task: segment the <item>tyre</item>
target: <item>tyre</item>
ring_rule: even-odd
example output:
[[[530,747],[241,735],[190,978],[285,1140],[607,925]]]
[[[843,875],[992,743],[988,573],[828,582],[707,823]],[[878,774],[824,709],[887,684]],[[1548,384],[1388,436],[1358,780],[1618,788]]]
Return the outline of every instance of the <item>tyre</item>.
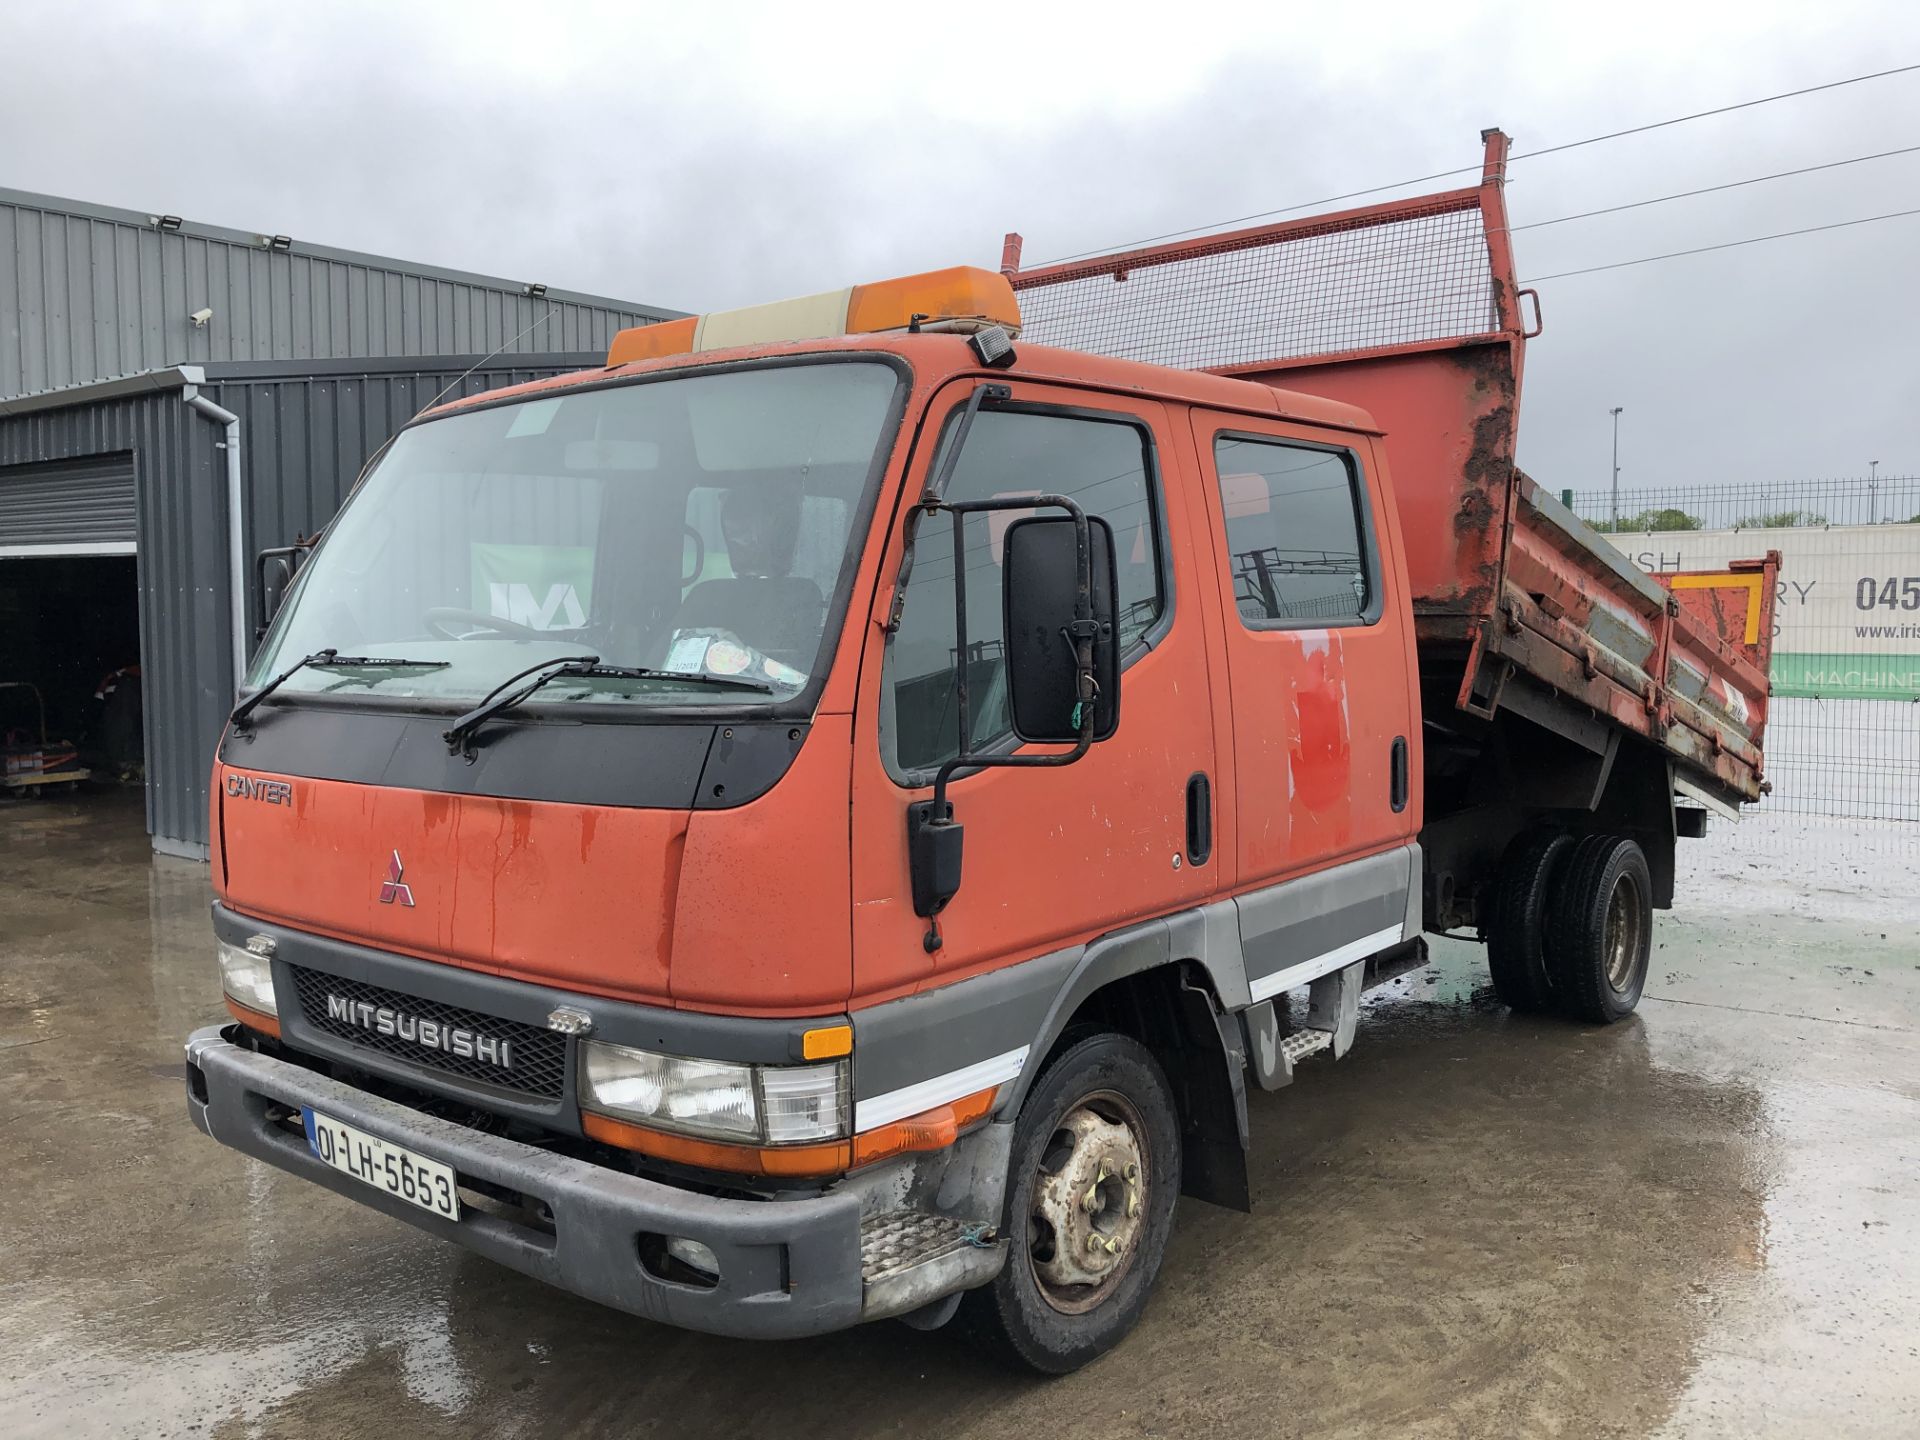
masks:
[[[1548,911],[1547,958],[1554,997],[1568,1016],[1598,1024],[1610,1024],[1633,1012],[1642,994],[1650,961],[1652,918],[1650,870],[1640,845],[1628,837],[1597,834],[1581,840],[1563,865]]]
[[[1164,1256],[1181,1185],[1180,1123],[1172,1094],[1161,1068],[1146,1048],[1126,1035],[1102,1032],[1073,1041],[1052,1058],[1023,1103],[1013,1138],[1002,1232],[1010,1249],[1007,1263],[994,1281],[963,1296],[960,1320],[977,1342],[1005,1361],[1048,1375],[1069,1374],[1110,1349],[1132,1329],[1142,1312]]]
[[[1549,897],[1564,862],[1575,843],[1572,837],[1560,832],[1540,829],[1525,831],[1506,848],[1495,883],[1487,935],[1488,961],[1495,990],[1502,1002],[1516,1012],[1537,1013],[1553,1008],[1552,986],[1545,955],[1545,931]]]

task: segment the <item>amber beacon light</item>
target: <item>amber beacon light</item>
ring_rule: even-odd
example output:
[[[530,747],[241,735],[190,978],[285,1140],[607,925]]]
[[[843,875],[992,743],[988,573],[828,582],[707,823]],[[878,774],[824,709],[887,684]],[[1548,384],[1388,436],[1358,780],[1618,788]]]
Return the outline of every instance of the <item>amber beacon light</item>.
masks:
[[[959,266],[807,296],[627,329],[617,334],[607,354],[609,367],[662,357],[756,344],[919,330],[971,334],[996,326],[1017,337],[1021,321],[1017,300],[1006,276],[979,268]]]

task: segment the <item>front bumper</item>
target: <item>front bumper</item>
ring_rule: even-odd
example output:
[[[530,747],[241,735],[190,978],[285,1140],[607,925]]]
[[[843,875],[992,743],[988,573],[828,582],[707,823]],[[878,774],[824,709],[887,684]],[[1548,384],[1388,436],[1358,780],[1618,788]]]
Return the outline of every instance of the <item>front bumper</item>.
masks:
[[[964,1216],[887,1208],[883,1197],[922,1188],[873,1176],[806,1199],[755,1201],[704,1195],[447,1122],[230,1041],[231,1026],[198,1030],[187,1041],[189,1116],[212,1138],[547,1283],[617,1309],[682,1328],[740,1337],[784,1338],[825,1332],[916,1309],[996,1275],[1005,1253]],[[303,1136],[268,1118],[271,1106],[315,1110],[452,1166],[461,1177],[483,1180],[545,1203],[552,1213],[552,1234],[467,1204],[457,1222],[438,1217],[331,1169],[310,1151]],[[719,1282],[707,1289],[662,1278],[641,1265],[640,1234],[690,1238],[710,1248],[719,1263]],[[1005,1138],[990,1125],[981,1139],[1004,1159]],[[998,1215],[999,1194],[977,1193],[981,1214]]]

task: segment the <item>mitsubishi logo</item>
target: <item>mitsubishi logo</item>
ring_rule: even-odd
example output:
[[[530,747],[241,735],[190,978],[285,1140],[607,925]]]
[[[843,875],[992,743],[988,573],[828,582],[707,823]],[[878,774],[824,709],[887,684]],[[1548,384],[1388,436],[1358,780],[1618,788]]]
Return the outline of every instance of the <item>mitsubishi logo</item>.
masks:
[[[397,902],[410,909],[416,905],[410,886],[403,882],[404,865],[397,849],[392,852],[386,878],[381,885],[378,898],[381,904],[391,904]]]

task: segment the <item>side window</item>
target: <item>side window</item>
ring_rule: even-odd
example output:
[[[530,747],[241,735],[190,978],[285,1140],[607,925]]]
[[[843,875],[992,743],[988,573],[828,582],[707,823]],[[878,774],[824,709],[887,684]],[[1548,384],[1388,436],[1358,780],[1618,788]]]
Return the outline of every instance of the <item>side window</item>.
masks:
[[[1064,494],[1112,526],[1115,541],[1122,653],[1148,632],[1164,610],[1165,591],[1156,517],[1158,501],[1145,428],[1135,423],[1006,410],[983,410],[976,417],[946,492],[949,500],[1009,498],[1042,493]],[[900,625],[889,646],[885,684],[891,703],[891,750],[896,767],[903,772],[929,771],[957,753],[958,700],[952,517],[943,513],[924,520],[918,530]],[[1003,668],[1002,565],[1006,527],[1023,512],[1010,509],[966,517],[963,559],[967,569],[967,673],[971,715],[970,747],[983,749],[1010,732]],[[936,466],[953,439],[950,423]]]
[[[1369,559],[1358,476],[1348,453],[1223,434],[1215,440],[1215,457],[1223,504],[1229,566],[1238,613],[1249,628],[1360,623],[1370,617],[1375,569]]]

